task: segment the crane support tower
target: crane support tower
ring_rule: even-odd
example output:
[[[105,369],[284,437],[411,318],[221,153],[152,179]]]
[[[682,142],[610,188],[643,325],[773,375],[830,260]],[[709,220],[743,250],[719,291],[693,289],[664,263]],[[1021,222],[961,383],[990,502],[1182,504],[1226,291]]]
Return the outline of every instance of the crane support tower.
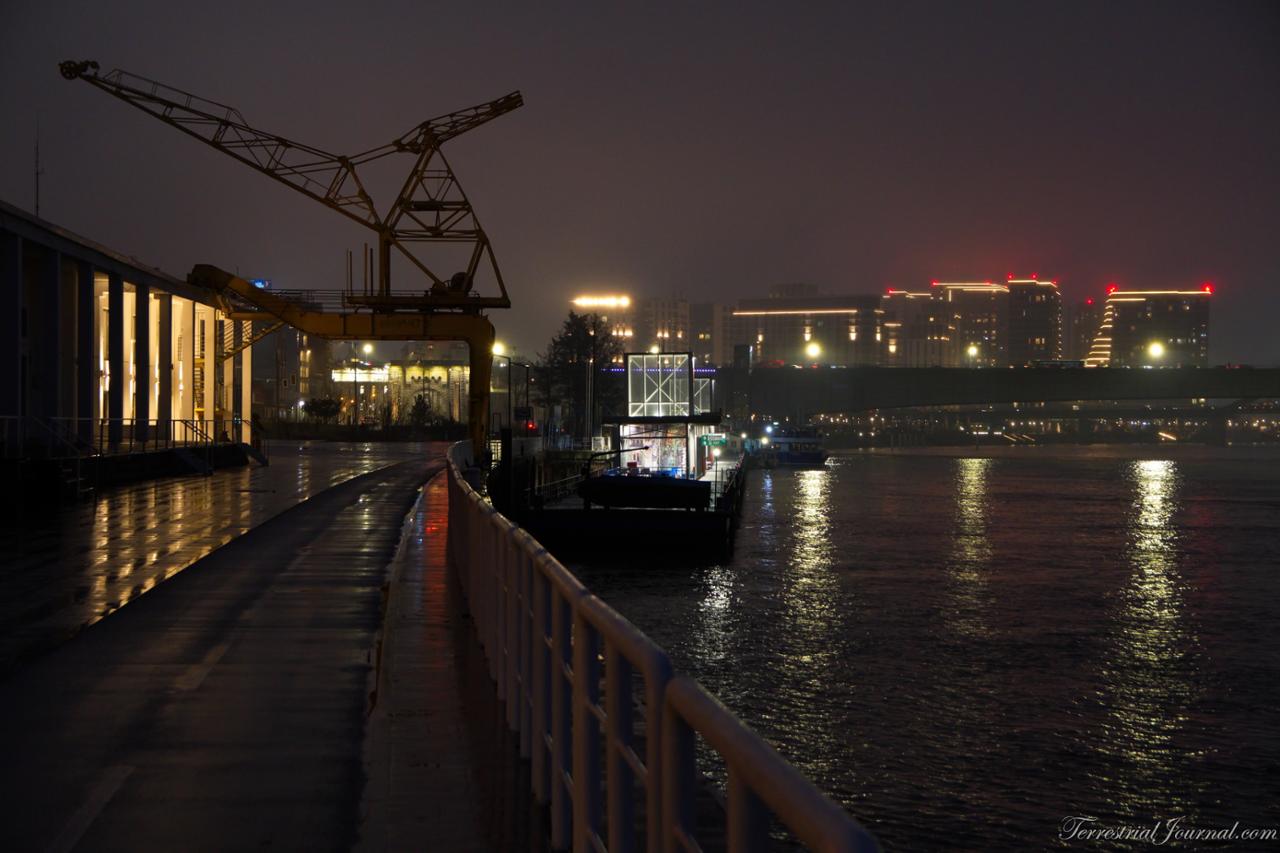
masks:
[[[230,321],[248,323],[237,347],[244,348],[286,322],[309,334],[333,339],[466,340],[470,349],[470,431],[477,455],[486,441],[493,327],[483,310],[510,307],[508,293],[488,239],[441,148],[443,143],[524,104],[518,91],[489,102],[427,120],[389,143],[346,157],[251,127],[236,109],[118,69],[99,75],[96,61],[64,61],[59,66],[64,79],[81,79],[376,232],[378,262],[359,293],[350,278],[339,300],[317,300],[313,290],[304,299],[268,292],[213,266],[196,265],[189,281],[214,291]],[[393,155],[410,155],[415,161],[387,214],[380,216],[358,172],[359,166]],[[393,290],[391,277],[392,248],[422,274],[419,287]],[[444,253],[446,245],[460,269],[441,269],[435,255]],[[495,292],[476,292],[481,275]],[[229,344],[219,347],[221,359],[238,351]]]

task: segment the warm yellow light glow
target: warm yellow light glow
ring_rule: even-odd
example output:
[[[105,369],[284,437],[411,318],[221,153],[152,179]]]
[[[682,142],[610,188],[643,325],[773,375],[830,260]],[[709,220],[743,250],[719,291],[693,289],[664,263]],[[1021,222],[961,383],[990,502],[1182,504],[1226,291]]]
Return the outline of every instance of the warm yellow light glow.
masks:
[[[650,347],[649,352],[653,354],[656,354],[660,352],[660,348],[656,343]]]
[[[821,353],[821,348],[817,342],[810,342],[805,349],[806,354],[809,358],[814,359],[818,357]]]
[[[1152,358],[1157,359],[1162,358],[1165,352],[1165,348],[1162,343],[1157,341],[1151,343],[1148,348],[1148,353]]]
[[[503,343],[495,341],[492,347],[492,353],[497,356],[502,356],[506,354],[506,349]]]
[[[628,308],[632,302],[627,295],[585,295],[575,298],[572,302],[575,306],[587,308]]]
[[[967,353],[970,358],[975,358],[978,356],[979,350],[977,346],[971,344],[967,349]]]
[[[372,353],[373,349],[373,345],[370,343],[365,343],[362,349],[363,353],[367,355]]]
[[[791,310],[758,310],[736,311],[732,312],[732,316],[769,316],[792,315],[820,315],[843,314],[858,314],[860,309],[854,308],[848,309],[813,309]]]

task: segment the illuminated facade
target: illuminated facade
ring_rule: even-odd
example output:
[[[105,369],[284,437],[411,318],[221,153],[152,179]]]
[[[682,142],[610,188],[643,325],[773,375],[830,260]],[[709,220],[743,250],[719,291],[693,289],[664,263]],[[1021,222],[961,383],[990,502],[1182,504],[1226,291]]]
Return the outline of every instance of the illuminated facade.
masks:
[[[304,416],[303,404],[309,399],[330,397],[330,343],[287,326],[267,336],[253,345],[253,410],[255,414],[268,420],[296,420]]]
[[[597,314],[613,336],[619,338],[625,350],[636,346],[636,303],[630,296],[623,294],[597,294],[576,297],[572,302],[574,309],[580,313]]]
[[[1025,366],[1036,362],[1059,360],[1063,358],[1063,322],[1062,299],[1056,282],[1041,280],[1034,277],[1022,279],[1010,277],[1006,284],[1008,289],[1007,306],[1008,325],[1007,344],[1008,365]]]
[[[1102,323],[1104,309],[1102,300],[1089,297],[1075,306],[1070,315],[1069,331],[1067,336],[1066,357],[1075,360],[1085,360],[1088,356],[1094,340],[1097,336]]]
[[[635,299],[635,337],[633,343],[645,348],[662,352],[681,352],[690,350],[690,307],[688,301],[680,296],[658,298],[643,297]]]
[[[1126,291],[1114,285],[1109,286],[1102,321],[1087,360],[1088,366],[1133,367],[1208,367],[1209,305],[1214,288],[1206,283],[1199,290],[1160,290]]]
[[[754,364],[813,364],[855,366],[871,366],[881,364],[887,347],[883,322],[885,312],[878,296],[856,295],[852,296],[807,296],[741,300],[734,312],[734,344],[750,346]]]
[[[732,329],[734,324],[732,307],[717,303],[694,303],[689,306],[691,340],[690,347],[701,364],[717,366],[728,366],[732,363],[733,351]]]
[[[988,282],[933,282],[931,292],[936,303],[934,329],[936,336],[949,339],[948,357],[943,366],[969,367],[1002,367],[1008,365],[1007,330],[1007,317],[1009,288],[1005,285]]]
[[[884,365],[899,367],[935,367],[950,363],[953,328],[944,323],[945,314],[931,292],[891,289],[880,299],[884,312],[884,334],[885,340]]]
[[[46,432],[53,429],[102,444],[101,450],[166,436],[178,441],[202,433],[249,441],[252,359],[248,346],[219,363],[218,352],[235,352],[249,333],[249,322],[226,320],[209,293],[0,202],[0,343],[10,353],[0,377],[0,415],[41,422]],[[215,382],[214,370],[222,369],[221,383]]]

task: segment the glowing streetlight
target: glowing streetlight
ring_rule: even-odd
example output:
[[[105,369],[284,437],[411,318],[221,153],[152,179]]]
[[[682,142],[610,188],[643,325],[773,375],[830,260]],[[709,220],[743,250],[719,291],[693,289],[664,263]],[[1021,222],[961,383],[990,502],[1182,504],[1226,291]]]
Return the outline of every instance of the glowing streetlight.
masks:
[[[362,348],[363,354],[368,355],[373,352],[373,345],[370,343],[365,343]]]
[[[977,346],[972,344],[967,347],[967,354],[969,358],[974,359],[978,356],[979,350]]]
[[[506,350],[505,345],[500,342],[495,341],[492,346],[492,354],[498,356],[502,356],[506,354]]]
[[[806,346],[805,350],[807,357],[811,359],[815,359],[819,357],[821,353],[821,348],[817,342],[811,342]]]
[[[1151,343],[1148,347],[1148,354],[1153,359],[1158,359],[1162,358],[1165,352],[1164,345],[1157,341]]]
[[[660,351],[659,345],[655,344],[650,347],[649,352],[652,354],[658,354]]]

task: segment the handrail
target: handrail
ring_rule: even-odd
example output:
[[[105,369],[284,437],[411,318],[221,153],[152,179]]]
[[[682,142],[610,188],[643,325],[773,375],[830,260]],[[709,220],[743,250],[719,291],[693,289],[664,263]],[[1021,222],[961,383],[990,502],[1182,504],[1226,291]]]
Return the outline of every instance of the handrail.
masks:
[[[877,841],[844,810],[817,789],[763,740],[691,679],[675,675],[668,653],[594,594],[526,532],[500,514],[469,483],[479,479],[469,461],[470,443],[451,446],[447,465],[449,514],[447,553],[460,582],[510,728],[519,735],[520,755],[530,759],[531,786],[537,800],[550,806],[552,848],[621,853],[698,850],[692,820],[698,736],[725,761],[728,771],[727,839],[729,852],[760,850],[769,845],[769,811],[802,842],[824,852],[878,850]],[[636,821],[641,802],[645,819],[642,828]]]

